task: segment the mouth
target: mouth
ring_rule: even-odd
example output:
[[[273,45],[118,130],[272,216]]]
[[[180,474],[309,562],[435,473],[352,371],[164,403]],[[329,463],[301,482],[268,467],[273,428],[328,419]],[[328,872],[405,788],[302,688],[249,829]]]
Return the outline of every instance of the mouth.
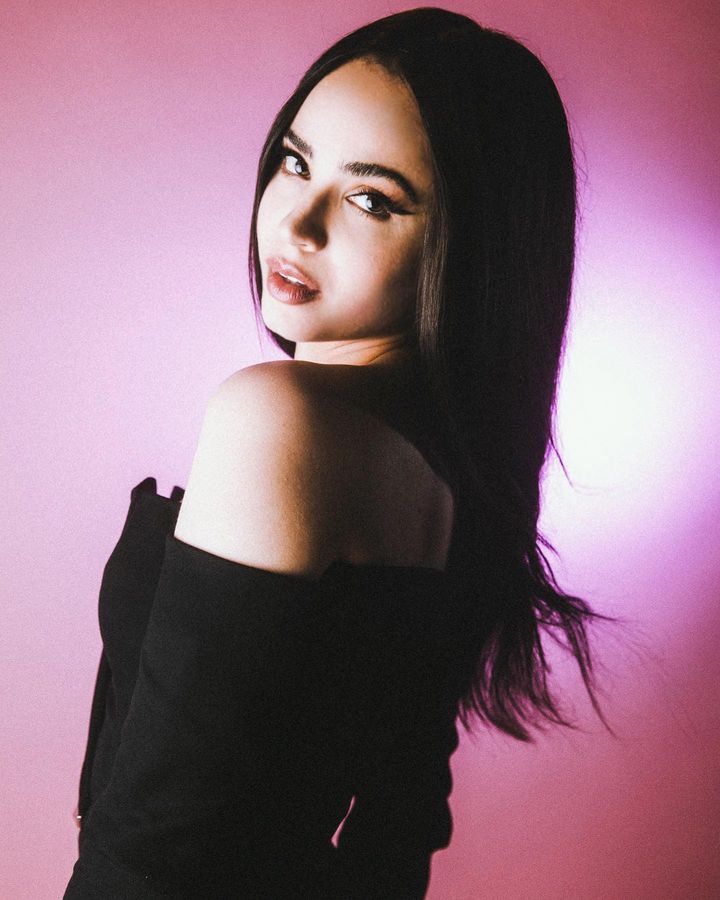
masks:
[[[293,278],[288,277],[276,271],[270,271],[267,281],[267,288],[271,296],[280,302],[286,304],[302,304],[315,299],[320,293],[318,289],[311,290],[303,283]]]
[[[306,287],[305,283],[299,280],[286,275],[278,271],[277,274],[282,278],[292,284],[300,285]]]
[[[269,276],[275,274],[289,284],[303,288],[309,292],[317,292],[320,286],[305,272],[296,265],[281,257],[271,257],[266,260],[268,267]]]

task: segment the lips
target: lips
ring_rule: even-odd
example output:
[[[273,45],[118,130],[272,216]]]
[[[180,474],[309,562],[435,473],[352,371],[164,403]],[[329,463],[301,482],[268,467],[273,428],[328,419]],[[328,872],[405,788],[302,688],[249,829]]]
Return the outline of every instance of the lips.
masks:
[[[270,274],[274,272],[288,279],[294,279],[287,283],[294,283],[298,282],[309,291],[319,291],[319,285],[305,272],[296,265],[281,257],[271,257],[266,260]]]

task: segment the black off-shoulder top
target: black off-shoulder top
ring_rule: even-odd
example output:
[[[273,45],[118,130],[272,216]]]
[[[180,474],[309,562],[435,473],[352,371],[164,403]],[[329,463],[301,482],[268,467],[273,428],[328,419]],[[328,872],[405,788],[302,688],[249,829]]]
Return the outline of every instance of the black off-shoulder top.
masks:
[[[430,568],[333,563],[319,580],[274,572],[227,560],[180,541],[173,533],[184,491],[176,485],[169,498],[158,496],[153,476],[134,486],[123,531],[103,570],[98,609],[103,647],[92,702],[88,739],[79,786],[79,854],[63,899],[250,898],[329,900],[423,898],[428,888],[432,852],[448,846],[452,834],[450,758],[458,746],[456,673],[463,628],[453,575]]]

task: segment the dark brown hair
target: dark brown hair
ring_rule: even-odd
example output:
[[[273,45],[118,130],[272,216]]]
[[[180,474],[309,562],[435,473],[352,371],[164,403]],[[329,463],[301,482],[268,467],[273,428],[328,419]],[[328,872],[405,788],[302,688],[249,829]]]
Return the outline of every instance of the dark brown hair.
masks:
[[[259,159],[249,247],[250,288],[258,318],[262,285],[256,234],[257,211],[262,195],[280,160],[282,139],[308,94],[324,76],[353,59],[363,58],[379,64],[409,87],[416,99],[432,152],[435,188],[425,236],[412,341],[439,433],[445,475],[455,494],[457,539],[448,566],[461,577],[468,603],[464,648],[457,656],[460,717],[467,732],[472,713],[519,740],[534,741],[525,724],[541,728],[544,720],[570,727],[548,687],[549,666],[541,640],[541,628],[573,654],[596,712],[612,734],[598,703],[586,626],[593,620],[616,621],[593,611],[585,600],[561,592],[542,547],[558,553],[538,529],[541,477],[551,446],[560,459],[553,435],[553,418],[572,290],[577,210],[573,144],[563,103],[546,68],[530,50],[503,32],[481,26],[469,17],[439,8],[423,7],[381,18],[341,38],[312,64],[272,123]],[[270,331],[276,345],[293,357],[295,344]]]

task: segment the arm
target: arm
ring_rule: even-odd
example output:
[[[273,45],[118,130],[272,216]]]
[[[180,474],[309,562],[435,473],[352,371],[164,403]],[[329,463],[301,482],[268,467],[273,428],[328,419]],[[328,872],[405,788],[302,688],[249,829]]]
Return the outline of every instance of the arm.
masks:
[[[260,828],[266,847],[272,847],[282,826],[283,798],[271,798],[272,785],[256,784],[263,749],[273,734],[267,713],[290,699],[299,676],[295,668],[316,589],[313,576],[323,571],[334,553],[338,530],[331,519],[338,496],[329,478],[326,491],[317,491],[317,464],[331,461],[326,442],[317,442],[312,420],[293,395],[263,381],[252,390],[244,382],[226,382],[209,404],[174,536],[167,535],[164,560],[140,656],[138,676],[109,783],[95,801],[84,822],[82,847],[64,900],[116,897],[131,899],[221,897],[231,885],[253,885],[255,897],[274,872],[255,870],[244,849]],[[291,876],[293,862],[284,858],[280,845],[278,866]]]
[[[298,678],[304,631],[316,588],[311,580],[243,566],[187,545],[168,534],[165,558],[142,648],[138,677],[108,784],[95,800],[84,822],[81,852],[65,894],[65,900],[118,897],[124,900],[150,900],[232,896],[233,885],[255,891],[247,896],[265,896],[260,889],[276,874],[267,864],[284,811],[281,797],[272,795],[272,773],[264,771],[264,752],[277,733],[276,707],[287,710]],[[258,847],[267,866],[257,871],[255,855],[248,856],[247,847]],[[288,863],[288,878],[294,874]]]
[[[92,701],[86,749],[80,777],[78,803],[74,814],[77,827],[82,828],[82,818],[85,814],[90,796],[90,784],[93,760],[98,739],[105,713],[106,691],[110,680],[110,669],[104,652],[102,650],[98,667]]]
[[[451,702],[432,699],[432,693],[428,692],[425,704],[416,717],[415,726],[377,757],[358,785],[355,801],[338,837],[338,858],[356,892],[342,900],[421,900],[425,897],[430,877],[431,856],[437,850],[449,846],[453,828],[449,799],[453,785],[450,760],[459,743],[455,720],[456,706]]]

